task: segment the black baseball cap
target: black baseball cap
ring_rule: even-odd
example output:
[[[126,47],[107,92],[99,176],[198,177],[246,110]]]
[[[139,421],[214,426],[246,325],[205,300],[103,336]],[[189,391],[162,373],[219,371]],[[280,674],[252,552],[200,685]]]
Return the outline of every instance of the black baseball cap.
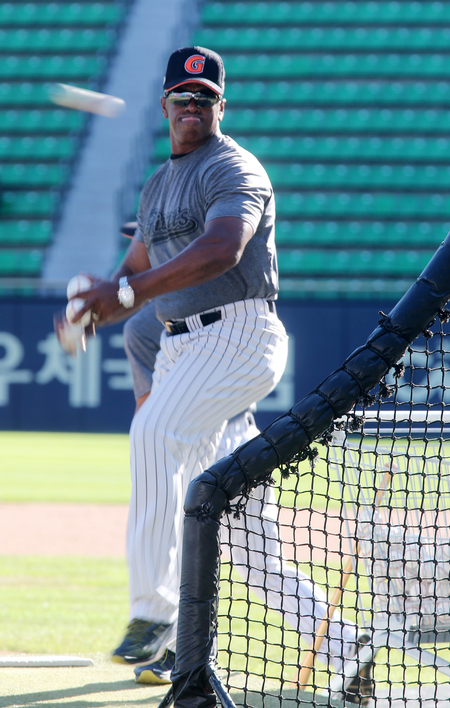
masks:
[[[199,83],[209,88],[222,97],[224,92],[225,82],[225,72],[222,59],[216,52],[199,46],[180,48],[172,53],[169,59],[163,86],[165,92],[169,91],[184,84],[194,82]]]

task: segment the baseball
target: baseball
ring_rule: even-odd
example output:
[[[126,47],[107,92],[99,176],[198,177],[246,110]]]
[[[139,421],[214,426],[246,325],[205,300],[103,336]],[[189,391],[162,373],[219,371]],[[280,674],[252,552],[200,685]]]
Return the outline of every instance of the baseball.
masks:
[[[55,104],[112,118],[117,116],[125,110],[126,105],[124,100],[117,97],[84,89],[69,85],[57,83],[53,85],[49,91],[49,98]]]
[[[84,333],[84,328],[78,327],[78,323],[75,325],[71,325],[67,322],[65,322],[58,330],[58,340],[63,350],[69,355],[76,356],[77,352],[77,345],[81,343],[81,338]]]
[[[74,298],[69,300],[66,309],[66,317],[69,323],[74,326],[84,327],[88,326],[91,320],[91,311],[86,312],[82,317],[77,323],[73,323],[73,320],[77,313],[81,310],[84,305],[85,301],[81,298]]]
[[[93,282],[88,276],[80,274],[80,275],[75,276],[68,282],[67,287],[67,299],[69,300],[77,296],[79,292],[83,292],[91,289]]]
[[[84,275],[77,275],[70,280],[67,286],[67,299],[70,300],[78,295],[78,293],[88,290],[92,287],[92,283],[91,279]]]

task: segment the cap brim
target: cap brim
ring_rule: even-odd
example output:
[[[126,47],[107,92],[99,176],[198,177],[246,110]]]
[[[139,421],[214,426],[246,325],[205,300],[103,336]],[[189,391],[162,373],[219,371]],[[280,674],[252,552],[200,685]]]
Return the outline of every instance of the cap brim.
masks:
[[[218,85],[213,82],[206,79],[193,78],[185,79],[181,81],[173,83],[169,86],[164,86],[164,91],[170,91],[180,86],[187,84],[193,83],[197,83],[209,88],[221,97],[223,96],[224,90],[219,87]]]

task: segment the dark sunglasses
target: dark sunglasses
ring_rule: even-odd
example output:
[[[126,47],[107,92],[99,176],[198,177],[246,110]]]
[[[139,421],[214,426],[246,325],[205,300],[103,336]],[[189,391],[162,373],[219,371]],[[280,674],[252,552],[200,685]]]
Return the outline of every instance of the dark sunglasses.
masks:
[[[191,92],[183,92],[179,93],[174,91],[165,94],[165,98],[174,105],[180,107],[187,107],[192,99],[194,100],[197,107],[202,108],[211,107],[217,104],[222,99],[216,94],[204,94],[200,92],[193,93]]]

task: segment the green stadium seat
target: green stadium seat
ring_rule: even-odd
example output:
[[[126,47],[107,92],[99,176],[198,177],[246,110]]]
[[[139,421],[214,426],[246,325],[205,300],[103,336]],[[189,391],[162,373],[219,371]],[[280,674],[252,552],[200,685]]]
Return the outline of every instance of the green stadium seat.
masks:
[[[382,77],[386,76],[405,77],[409,76],[415,78],[436,74],[446,78],[450,72],[447,55],[435,53],[429,55],[389,53],[385,54],[372,53],[365,54],[354,53],[350,54],[321,54],[317,53],[303,54],[236,54],[224,55],[224,59],[228,78],[235,79],[243,78],[284,79],[319,76],[327,78],[346,76]]]
[[[55,186],[63,183],[67,178],[69,173],[69,169],[67,165],[51,163],[14,163],[12,164],[4,163],[0,165],[0,184],[6,189],[13,186],[21,187],[26,186]]]
[[[328,135],[324,137],[320,136],[287,136],[283,137],[266,135],[261,137],[238,136],[237,141],[261,160],[285,159],[289,160],[302,159],[310,160],[324,158],[336,160],[344,159],[362,160],[373,159],[380,160],[399,159],[405,161],[439,161],[447,162],[450,148],[450,138],[444,137],[424,137],[420,136],[406,137],[350,136]]]
[[[372,189],[391,188],[397,191],[402,188],[421,188],[450,189],[450,165],[384,164],[372,164],[348,163],[338,164],[316,163],[277,163],[265,162],[265,167],[275,189],[311,187],[340,188],[368,188]]]
[[[109,23],[115,23],[121,20],[124,14],[125,6],[118,3],[86,2],[47,2],[18,2],[12,1],[0,5],[0,26],[17,25],[25,26],[46,25],[84,25],[82,24],[103,26]]]
[[[378,219],[385,218],[399,219],[398,217],[420,219],[438,218],[442,221],[450,212],[450,194],[429,194],[418,192],[414,193],[408,192],[395,194],[391,192],[338,192],[315,191],[307,192],[276,193],[277,214],[279,218],[323,218],[324,213],[330,218],[348,218],[358,220],[364,218]]]
[[[21,106],[26,105],[35,107],[40,106],[48,107],[49,103],[48,90],[50,85],[45,83],[39,82],[33,83],[29,81],[15,82],[8,82],[4,81],[0,83],[0,105],[11,107],[12,106]],[[80,83],[79,85],[84,88]]]
[[[389,250],[329,249],[302,249],[290,250],[280,249],[278,255],[279,268],[281,276],[294,275],[300,276],[317,275],[323,276],[386,275],[417,276],[423,269],[435,251],[400,250],[400,251]]]
[[[194,44],[213,48],[220,53],[228,51],[260,51],[268,50],[296,52],[310,50],[378,50],[382,51],[409,50],[447,50],[450,42],[450,28],[410,27],[406,26],[394,27],[314,26],[279,27],[275,26],[268,28],[264,27],[203,27],[194,34]]]
[[[49,110],[33,109],[20,110],[14,109],[0,111],[0,131],[8,134],[20,132],[59,132],[76,131],[82,128],[86,120],[86,114],[82,112],[62,108]]]
[[[421,132],[421,126],[426,125],[427,133],[438,132],[446,132],[450,121],[450,111],[444,109],[394,108],[379,108],[375,107],[359,108],[348,107],[340,108],[285,108],[279,107],[267,108],[244,108],[227,106],[222,127],[223,132],[228,133],[235,132],[266,133],[333,132],[373,132],[378,134],[384,132],[390,133]]]
[[[38,276],[41,270],[43,259],[43,251],[36,249],[6,249],[0,249],[0,275],[5,276]]]
[[[292,220],[277,219],[276,228],[276,241],[279,246],[336,246],[351,247],[364,245],[380,247],[380,245],[391,248],[410,247],[429,247],[433,245],[437,248],[445,235],[450,231],[450,221],[394,221],[356,220],[352,221],[344,220],[324,220],[320,217],[316,220],[307,220],[300,218]]]
[[[22,219],[18,220],[4,220],[0,222],[0,245],[23,244],[32,244],[38,246],[42,246],[46,245],[51,241],[52,235],[52,222],[49,220],[39,220]]]
[[[4,137],[0,137],[0,157],[4,159],[35,159],[40,160],[44,159],[67,158],[71,157],[74,152],[76,144],[76,140],[66,136],[57,136],[33,137],[29,136],[23,137]]]
[[[0,53],[7,53],[21,51],[27,52],[34,51],[55,52],[94,51],[105,50],[110,47],[116,36],[114,30],[98,29],[75,29],[67,27],[62,29],[44,28],[37,29],[19,28],[0,29]]]
[[[39,276],[46,247],[51,242],[54,222],[63,192],[69,178],[73,159],[88,118],[87,114],[54,106],[49,99],[49,89],[54,81],[74,83],[82,88],[96,89],[99,79],[103,77],[118,34],[118,25],[130,7],[128,0],[94,1],[25,2],[12,0],[0,5],[0,214],[0,274],[11,276]],[[2,285],[1,295],[8,291]],[[19,292],[30,292],[29,288]]]
[[[53,56],[35,55],[30,57],[20,56],[10,56],[0,62],[0,79],[8,78],[13,79],[27,78],[32,79],[36,78],[47,79],[62,79],[88,78],[99,73],[104,68],[106,60],[104,56],[85,56],[81,55],[71,56]]]
[[[447,2],[375,2],[371,1],[345,2],[253,2],[206,2],[201,7],[201,19],[204,24],[231,25],[249,25],[266,24],[271,25],[322,23],[351,23],[357,25],[372,24],[404,24],[407,18],[408,24],[446,23],[450,22],[450,8]]]
[[[288,299],[314,298],[320,300],[328,300],[337,298],[358,301],[372,299],[379,301],[380,297],[396,301],[407,291],[414,281],[414,276],[407,279],[397,278],[382,278],[358,277],[354,276],[350,278],[326,278],[316,276],[307,278],[284,277],[280,278],[280,291],[279,296],[281,300]]]
[[[7,217],[23,215],[30,215],[51,217],[59,201],[60,197],[58,192],[42,191],[4,191],[1,198],[2,214]]]
[[[399,80],[391,81],[375,79],[368,81],[335,80],[331,81],[310,80],[300,81],[228,81],[226,85],[226,96],[232,105],[257,105],[278,104],[286,107],[300,105],[304,107],[308,105],[321,106],[344,105],[349,103],[353,105],[379,104],[392,106],[411,105],[423,107],[428,104],[441,107],[450,105],[450,82],[437,80],[418,81],[414,80]]]

